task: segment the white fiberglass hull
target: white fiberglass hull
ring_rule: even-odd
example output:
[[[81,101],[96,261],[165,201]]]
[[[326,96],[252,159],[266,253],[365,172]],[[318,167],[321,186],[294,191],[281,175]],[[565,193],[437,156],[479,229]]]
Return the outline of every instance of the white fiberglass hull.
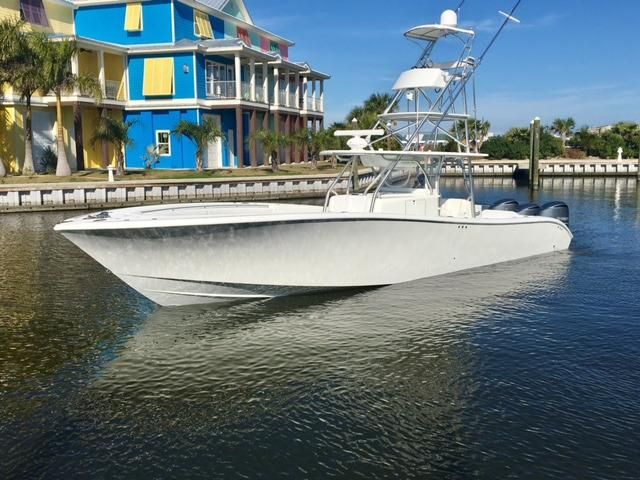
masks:
[[[528,217],[506,220],[485,219],[421,218],[376,214],[328,214],[315,207],[308,207],[296,212],[278,213],[277,209],[269,214],[213,217],[201,222],[156,223],[92,221],[79,218],[56,226],[57,230],[132,287],[160,305],[181,305],[273,297],[317,290],[388,285],[568,249],[572,236],[566,226],[555,219]]]

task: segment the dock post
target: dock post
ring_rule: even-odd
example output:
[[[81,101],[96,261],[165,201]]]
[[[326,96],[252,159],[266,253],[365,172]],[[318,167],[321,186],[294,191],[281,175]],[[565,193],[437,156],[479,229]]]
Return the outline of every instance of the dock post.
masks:
[[[539,158],[540,160],[540,129],[541,121],[539,117],[535,117],[531,122],[530,133],[530,145],[529,168],[529,186],[530,190],[538,190],[540,185]]]

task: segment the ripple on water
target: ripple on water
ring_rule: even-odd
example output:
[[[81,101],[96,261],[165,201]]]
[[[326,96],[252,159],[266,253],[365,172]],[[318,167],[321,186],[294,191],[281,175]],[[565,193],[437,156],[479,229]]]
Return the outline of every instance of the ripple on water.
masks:
[[[576,237],[572,252],[378,289],[288,298],[212,308],[156,309],[67,243],[52,235],[50,229],[63,215],[1,217],[0,241],[13,254],[0,260],[0,450],[7,452],[0,464],[9,477],[60,476],[149,477],[299,477],[504,478],[633,478],[639,467],[636,448],[640,443],[640,353],[639,298],[630,287],[639,281],[640,234],[635,183],[587,182],[546,184],[542,195],[569,200]],[[512,185],[480,181],[479,192],[500,197]],[[14,289],[15,278],[25,280]]]

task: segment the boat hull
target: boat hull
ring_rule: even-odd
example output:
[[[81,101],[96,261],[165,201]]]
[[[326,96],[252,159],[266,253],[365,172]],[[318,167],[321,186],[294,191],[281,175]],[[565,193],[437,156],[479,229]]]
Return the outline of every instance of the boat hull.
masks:
[[[61,231],[66,237],[131,286],[158,304],[168,306],[267,298],[319,290],[388,285],[568,249],[572,235],[563,223],[552,219],[524,218],[512,221],[489,221],[478,219],[415,219],[369,214],[356,215],[304,214],[297,217],[289,215],[284,218],[248,219],[235,223],[231,222],[154,228],[75,229]]]

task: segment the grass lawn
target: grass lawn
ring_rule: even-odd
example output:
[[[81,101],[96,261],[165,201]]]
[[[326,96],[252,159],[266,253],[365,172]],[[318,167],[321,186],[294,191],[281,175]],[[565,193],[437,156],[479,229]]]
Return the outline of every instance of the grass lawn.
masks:
[[[338,165],[338,168],[333,168],[330,162],[318,162],[318,169],[313,169],[310,164],[281,164],[279,172],[275,173],[268,167],[210,170],[202,172],[191,171],[153,170],[129,171],[123,176],[116,176],[116,180],[125,181],[172,180],[185,180],[196,179],[200,180],[224,178],[282,176],[303,175],[336,174],[341,170],[342,166]],[[58,177],[53,174],[40,174],[28,176],[16,175],[10,175],[0,179],[0,184],[30,184],[80,182],[99,182],[108,180],[108,171],[96,170],[78,172],[66,177]]]

